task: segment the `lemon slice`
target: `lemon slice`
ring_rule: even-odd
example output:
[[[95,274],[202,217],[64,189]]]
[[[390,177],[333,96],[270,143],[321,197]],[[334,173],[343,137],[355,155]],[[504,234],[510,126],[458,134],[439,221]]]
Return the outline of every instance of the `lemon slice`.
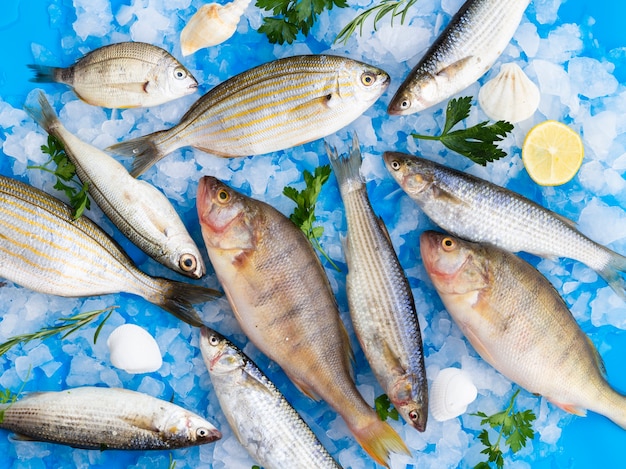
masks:
[[[543,186],[554,186],[564,184],[573,178],[581,166],[584,154],[584,147],[579,134],[563,123],[551,119],[538,124],[531,129],[526,136],[522,148],[522,161],[530,177],[537,183]]]

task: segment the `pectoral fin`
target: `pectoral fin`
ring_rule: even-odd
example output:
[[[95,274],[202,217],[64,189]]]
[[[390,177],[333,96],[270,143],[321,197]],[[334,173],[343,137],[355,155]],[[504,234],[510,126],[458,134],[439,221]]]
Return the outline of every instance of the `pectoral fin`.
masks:
[[[579,416],[583,417],[586,416],[586,410],[584,409],[571,404],[560,403],[550,399],[548,399],[548,400],[561,409],[569,413]]]
[[[148,87],[151,82],[147,81],[145,82],[141,82],[119,83],[111,84],[110,86],[117,89],[131,93],[146,94],[148,93]]]
[[[452,79],[465,68],[473,66],[477,61],[476,56],[467,56],[451,64],[446,66],[437,72],[436,77],[445,78],[449,80]]]

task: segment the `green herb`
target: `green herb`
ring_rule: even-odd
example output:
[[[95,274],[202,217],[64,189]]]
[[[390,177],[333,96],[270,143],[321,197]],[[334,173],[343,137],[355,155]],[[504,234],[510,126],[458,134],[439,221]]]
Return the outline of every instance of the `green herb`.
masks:
[[[380,418],[384,421],[390,418],[394,420],[399,420],[399,414],[396,408],[392,405],[390,400],[387,394],[382,394],[375,399],[375,408]]]
[[[468,128],[450,131],[455,125],[469,116],[472,97],[464,97],[450,100],[446,109],[446,122],[440,136],[428,136],[416,134],[412,134],[413,138],[431,140],[439,140],[448,148],[467,157],[473,161],[484,166],[486,163],[505,157],[506,153],[497,146],[494,142],[500,141],[513,129],[513,125],[508,122],[502,120],[490,125],[485,121]]]
[[[70,317],[62,317],[58,319],[59,324],[55,326],[45,327],[34,333],[24,334],[12,337],[0,345],[0,356],[3,355],[14,346],[23,343],[27,343],[33,340],[39,339],[43,340],[59,333],[63,333],[62,338],[65,338],[77,330],[93,321],[104,313],[108,313],[100,323],[96,329],[93,339],[95,344],[103,326],[117,306],[113,306],[105,309],[81,313]]]
[[[262,469],[261,467],[257,465],[253,465],[251,469]]]
[[[514,411],[515,400],[520,391],[518,388],[511,398],[508,406],[505,410],[489,416],[482,412],[471,414],[482,418],[481,425],[488,425],[493,429],[498,431],[498,436],[496,441],[492,444],[489,438],[488,429],[483,429],[477,437],[482,442],[485,447],[480,453],[488,455],[488,460],[475,465],[475,469],[491,469],[490,463],[495,463],[496,467],[502,469],[504,464],[503,456],[503,452],[500,446],[503,436],[506,444],[514,454],[526,445],[527,439],[534,439],[534,431],[532,427],[532,423],[536,418],[535,414],[530,410],[520,411]]]
[[[334,6],[341,8],[347,7],[347,0],[256,0],[256,6],[264,10],[272,13],[274,17],[263,17],[263,23],[257,31],[266,35],[271,43],[275,43],[282,44],[286,42],[290,44],[295,40],[300,30],[306,37],[317,19],[318,15],[326,9],[330,10]]]
[[[28,166],[28,169],[38,169],[46,171],[55,175],[57,179],[54,188],[65,193],[69,200],[74,211],[73,216],[75,220],[83,214],[84,210],[90,208],[90,200],[88,197],[88,183],[83,184],[75,177],[76,173],[75,165],[68,158],[62,142],[52,135],[48,135],[47,144],[40,147],[44,153],[50,155],[49,160],[42,165]],[[51,169],[49,165],[54,162],[57,168]]]
[[[393,26],[393,19],[400,16],[400,23],[403,25],[409,8],[415,4],[418,0],[383,0],[378,4],[369,8],[360,13],[340,31],[334,42],[337,43],[343,42],[345,44],[357,28],[359,28],[359,34],[363,35],[363,27],[367,19],[374,13],[373,29],[377,30],[377,23],[385,16],[391,13],[391,25]]]
[[[29,367],[26,377],[17,393],[13,393],[7,389],[0,391],[0,404],[10,404],[5,408],[0,410],[0,422],[1,424],[4,420],[5,411],[9,409],[13,403],[15,403],[18,397],[22,392],[24,388],[26,383],[30,377],[31,367]]]
[[[169,462],[168,469],[175,469],[176,465],[176,461],[173,460],[173,457],[171,453],[170,452],[169,458]]]
[[[284,188],[283,193],[297,204],[289,218],[303,231],[314,246],[337,271],[341,271],[332,260],[327,255],[320,245],[319,240],[323,233],[323,226],[314,226],[316,218],[315,213],[315,206],[323,184],[327,181],[331,173],[330,165],[323,165],[316,168],[313,175],[308,170],[304,170],[303,175],[306,187],[301,191],[289,186]]]

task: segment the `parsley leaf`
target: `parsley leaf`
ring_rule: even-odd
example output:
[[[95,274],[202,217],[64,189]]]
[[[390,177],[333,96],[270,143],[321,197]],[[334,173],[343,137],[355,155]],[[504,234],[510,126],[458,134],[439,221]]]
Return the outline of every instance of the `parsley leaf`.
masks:
[[[513,130],[513,125],[503,120],[490,124],[487,120],[470,127],[453,131],[451,129],[457,124],[469,116],[472,97],[463,97],[449,101],[446,110],[446,121],[440,136],[426,136],[413,133],[412,136],[417,139],[434,140],[439,140],[448,148],[462,155],[483,166],[490,162],[506,156],[506,152],[497,147],[496,142],[500,141]]]
[[[384,421],[390,418],[394,420],[399,420],[399,414],[396,408],[392,405],[390,400],[387,394],[382,394],[375,399],[375,409],[380,418]]]

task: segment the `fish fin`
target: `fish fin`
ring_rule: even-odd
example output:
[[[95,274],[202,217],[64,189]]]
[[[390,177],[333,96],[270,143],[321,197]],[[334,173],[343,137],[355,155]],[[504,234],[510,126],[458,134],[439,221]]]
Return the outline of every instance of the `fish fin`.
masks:
[[[159,301],[154,302],[180,319],[196,327],[203,326],[203,321],[191,304],[204,302],[221,297],[222,293],[213,289],[197,285],[165,279],[162,279],[166,284],[163,290],[163,294]]]
[[[607,377],[606,367],[603,359],[597,349],[595,345],[587,335],[586,339],[592,352],[593,357],[603,377]]]
[[[163,158],[166,154],[161,151],[159,147],[155,142],[155,137],[165,131],[159,131],[148,135],[109,146],[106,150],[112,152],[129,157],[134,157],[131,174],[134,178],[142,174],[158,161]]]
[[[377,222],[381,231],[386,238],[390,245],[393,245],[386,225],[383,220],[380,216],[377,216],[376,219]]]
[[[553,215],[561,221],[568,226],[572,228],[576,228],[578,224],[574,221],[564,216],[554,212],[552,212]]]
[[[148,94],[148,89],[150,82],[146,81],[147,82],[139,82],[119,83],[115,83],[108,85],[112,88],[115,88],[127,92],[141,94]]]
[[[40,91],[38,99],[40,105],[40,109],[29,107],[25,107],[26,112],[46,131],[51,134],[56,135],[55,128],[60,122],[54,110],[48,101],[44,93]]]
[[[59,69],[58,67],[54,67],[42,65],[34,64],[30,64],[26,65],[36,74],[29,81],[37,83],[52,83],[57,82],[56,74]]]
[[[473,61],[477,61],[477,58],[474,56],[467,56],[445,67],[436,73],[436,77],[444,77],[448,79],[451,79],[456,76],[459,72],[465,68]]]
[[[622,299],[626,301],[626,282],[620,273],[626,272],[626,257],[612,251],[607,248],[605,248],[611,256],[610,260],[605,267],[597,271],[597,272]]]
[[[463,332],[466,336],[474,348],[482,358],[490,364],[496,363],[493,356],[483,344],[476,334],[469,328],[463,328]]]
[[[561,409],[567,412],[578,416],[585,417],[587,413],[586,409],[570,404],[561,403],[548,399],[548,400]]]
[[[18,441],[30,442],[34,442],[47,441],[33,437],[19,433],[13,433],[10,438],[11,440]]]
[[[447,191],[437,185],[433,185],[433,196],[439,199],[449,203],[456,204],[465,204],[466,202],[450,192]]]
[[[299,390],[301,392],[308,397],[316,401],[320,401],[321,399],[317,393],[306,383],[299,379],[293,376],[288,373],[286,373],[290,379]]]
[[[393,428],[388,423],[381,421],[375,414],[370,420],[368,425],[362,428],[350,428],[357,441],[370,456],[378,463],[389,468],[390,453],[400,453],[410,455],[411,453],[401,438]]]
[[[345,182],[354,183],[358,188],[364,181],[360,172],[362,161],[362,157],[359,146],[358,138],[355,132],[353,135],[353,141],[348,156],[339,156],[335,147],[331,148],[325,141],[326,152],[340,187]]]

